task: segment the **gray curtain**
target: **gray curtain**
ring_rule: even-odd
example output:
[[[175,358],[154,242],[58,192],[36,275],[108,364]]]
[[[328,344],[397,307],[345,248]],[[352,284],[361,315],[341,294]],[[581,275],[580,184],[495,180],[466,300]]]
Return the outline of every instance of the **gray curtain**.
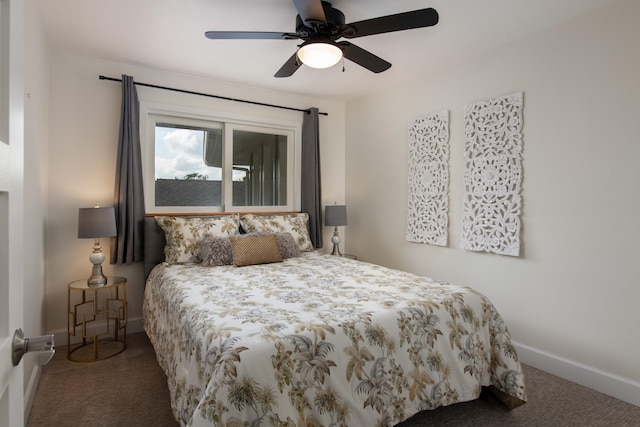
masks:
[[[144,203],[142,168],[139,128],[139,102],[133,77],[122,75],[122,106],[119,137],[114,198],[117,232],[117,236],[111,239],[111,264],[129,264],[143,261],[144,227],[145,210]]]
[[[309,232],[311,240],[315,248],[323,248],[321,192],[321,179],[320,156],[319,133],[319,112],[318,108],[312,108],[304,113],[302,132],[302,154],[301,177],[301,211],[309,213]]]

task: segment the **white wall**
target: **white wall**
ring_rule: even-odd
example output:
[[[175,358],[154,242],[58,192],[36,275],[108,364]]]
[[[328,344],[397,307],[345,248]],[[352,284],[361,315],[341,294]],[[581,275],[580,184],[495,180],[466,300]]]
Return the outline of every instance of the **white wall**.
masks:
[[[37,336],[45,333],[45,297],[44,222],[47,212],[48,131],[49,90],[48,81],[48,51],[38,16],[32,1],[26,1],[25,6],[25,133],[24,156],[25,165],[24,188],[24,301],[24,323],[22,327],[27,336]],[[35,364],[35,356],[28,355],[23,358],[24,367],[25,405],[28,412],[34,395],[40,370]]]
[[[113,200],[119,120],[121,104],[121,84],[99,79],[99,75],[118,78],[123,74],[132,75],[136,81],[249,100],[301,108],[316,106],[329,115],[320,117],[320,125],[323,186],[325,203],[344,202],[344,167],[345,103],[311,98],[221,82],[190,75],[181,74],[117,62],[96,59],[86,56],[53,50],[51,54],[50,73],[50,127],[48,217],[45,229],[46,241],[46,329],[64,338],[66,344],[66,324],[67,284],[73,280],[89,277],[91,265],[88,259],[94,241],[77,238],[78,207],[92,207],[97,200],[103,207],[112,204]],[[193,108],[272,118],[278,120],[301,121],[303,113],[257,106],[137,86],[140,101],[187,106]],[[112,266],[107,261],[102,265],[106,275],[125,275],[128,279],[127,297],[129,304],[129,317],[132,327],[140,326],[142,299],[144,286],[142,264]],[[330,251],[330,229],[325,229],[325,251]],[[109,254],[109,241],[102,238],[103,251]]]
[[[362,259],[440,279],[470,285],[487,295],[501,311],[515,340],[536,354],[543,354],[586,369],[580,372],[597,372],[631,386],[628,390],[640,391],[640,340],[637,317],[640,300],[640,263],[638,259],[640,192],[638,121],[640,117],[640,58],[638,54],[640,2],[634,0],[619,1],[589,14],[511,44],[449,70],[347,104],[347,202],[349,210],[348,250]],[[464,135],[462,109],[465,104],[514,92],[524,91],[524,155],[522,256],[512,257],[466,251],[460,248]],[[445,248],[406,242],[407,166],[407,129],[410,118],[445,109],[450,110],[450,203],[449,246]],[[619,396],[640,405],[640,396]]]

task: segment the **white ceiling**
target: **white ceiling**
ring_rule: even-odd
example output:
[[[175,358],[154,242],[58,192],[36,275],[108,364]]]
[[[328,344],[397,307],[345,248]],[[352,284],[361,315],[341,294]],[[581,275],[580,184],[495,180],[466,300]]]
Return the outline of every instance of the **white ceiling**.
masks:
[[[389,70],[377,75],[347,60],[343,73],[341,63],[329,69],[317,70],[303,66],[290,78],[274,78],[274,74],[295,51],[300,40],[211,40],[204,37],[205,30],[295,32],[296,9],[291,0],[36,0],[47,39],[52,49],[61,49],[99,58],[204,76],[226,81],[333,99],[346,100],[445,68],[596,8],[613,0],[335,0],[330,3],[346,15],[346,23],[428,7],[436,8],[441,21],[434,27],[364,37],[349,40],[355,44],[394,64]]]

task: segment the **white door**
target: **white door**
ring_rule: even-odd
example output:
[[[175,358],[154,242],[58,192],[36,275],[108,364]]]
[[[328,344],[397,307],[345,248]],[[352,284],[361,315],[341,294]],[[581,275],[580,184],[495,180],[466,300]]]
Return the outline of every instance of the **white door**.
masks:
[[[24,427],[23,362],[13,367],[11,350],[15,329],[23,327],[23,222],[22,218],[24,169],[23,154],[24,127],[23,123],[24,107],[24,10],[23,0],[0,0],[0,426],[17,427]]]

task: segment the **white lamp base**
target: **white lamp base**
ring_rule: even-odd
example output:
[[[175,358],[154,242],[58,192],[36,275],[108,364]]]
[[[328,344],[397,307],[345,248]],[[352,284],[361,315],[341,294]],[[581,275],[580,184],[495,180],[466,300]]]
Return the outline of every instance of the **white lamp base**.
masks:
[[[101,250],[99,239],[96,239],[96,243],[94,245],[94,250],[89,259],[93,266],[92,270],[92,274],[87,281],[88,287],[100,287],[106,285],[107,281],[107,277],[103,274],[101,265],[104,261],[105,257]]]
[[[338,228],[339,227],[335,226],[333,235],[331,239],[331,241],[333,244],[333,250],[331,254],[332,255],[342,256],[342,254],[339,248],[339,245],[341,241],[340,236],[339,238]]]

